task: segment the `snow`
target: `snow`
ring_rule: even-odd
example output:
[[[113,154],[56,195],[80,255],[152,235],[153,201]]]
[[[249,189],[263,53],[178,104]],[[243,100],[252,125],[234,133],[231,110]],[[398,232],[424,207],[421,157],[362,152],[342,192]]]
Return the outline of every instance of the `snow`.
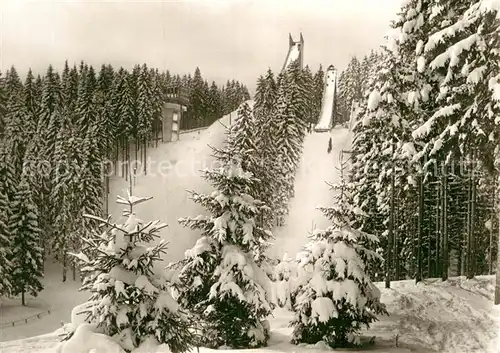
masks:
[[[495,83],[494,85],[493,83],[491,90],[492,88],[493,94],[493,99],[497,101],[500,101],[500,83]]]
[[[321,322],[327,322],[331,318],[339,316],[333,302],[330,298],[326,297],[318,297],[312,302],[311,307],[311,317],[317,318]]]
[[[460,102],[455,104],[441,107],[438,111],[433,114],[426,122],[412,132],[412,138],[416,139],[424,137],[429,134],[432,127],[436,120],[441,117],[445,117],[453,114],[457,110],[461,108]]]
[[[419,56],[417,60],[417,68],[418,72],[423,73],[425,69],[425,63],[426,65],[425,58],[423,56]]]
[[[153,294],[158,292],[159,291],[148,279],[145,275],[142,275],[137,278],[135,282],[134,287],[144,290],[147,294]]]
[[[369,111],[370,110],[373,111],[377,109],[379,104],[380,104],[381,98],[380,92],[378,90],[374,89],[370,94],[368,99],[368,103],[367,107]]]
[[[162,291],[159,295],[155,304],[155,308],[161,311],[165,309],[166,309],[172,313],[177,313],[179,309],[179,305],[178,304],[168,292],[164,291]]]
[[[332,125],[333,121],[333,109],[335,101],[336,85],[337,75],[336,70],[327,70],[325,79],[325,83],[323,93],[320,115],[318,123],[315,127],[315,131],[327,131],[331,130]]]
[[[482,80],[483,78],[484,73],[486,69],[486,66],[482,66],[475,68],[473,71],[468,74],[467,78],[467,82],[469,83],[476,84]]]
[[[458,62],[458,57],[464,50],[468,51],[471,47],[479,38],[479,34],[473,34],[468,37],[458,42],[449,48],[443,53],[439,55],[430,63],[430,67],[433,69],[439,68],[444,66],[447,61],[450,61],[450,66],[455,66]]]
[[[117,342],[110,337],[100,333],[96,332],[95,327],[89,324],[83,324],[78,326],[73,336],[66,342],[62,346],[60,353],[90,353],[88,352],[97,353],[126,353]]]
[[[428,352],[436,351],[443,353],[468,352],[499,353],[500,307],[493,306],[494,276],[479,276],[475,279],[467,280],[463,277],[450,279],[446,282],[434,279],[429,279],[417,285],[412,281],[391,282],[391,289],[385,289],[383,283],[376,284],[381,293],[382,300],[387,306],[390,316],[380,318],[364,335],[370,337],[375,336],[375,345],[369,351],[376,353],[387,352],[391,353]],[[296,346],[289,343],[292,329],[287,326],[293,314],[287,310],[277,308],[270,322],[271,336],[268,347],[254,350],[228,350],[233,353],[281,353],[288,352],[323,353],[331,350],[322,344]],[[1,353],[63,353],[57,350],[61,331],[17,341],[0,342]],[[97,344],[102,346],[107,343],[114,347],[113,340],[100,337],[98,333],[93,332],[92,326],[83,326],[80,337],[86,337],[85,343],[70,353],[81,352],[84,347],[87,353]],[[133,353],[169,353],[168,347],[160,346],[153,340],[144,344]],[[315,305],[315,312],[324,314],[329,305],[323,299]],[[217,351],[200,347],[199,353],[209,353]],[[399,348],[395,346],[395,336],[398,335]],[[103,353],[120,352],[111,350]]]

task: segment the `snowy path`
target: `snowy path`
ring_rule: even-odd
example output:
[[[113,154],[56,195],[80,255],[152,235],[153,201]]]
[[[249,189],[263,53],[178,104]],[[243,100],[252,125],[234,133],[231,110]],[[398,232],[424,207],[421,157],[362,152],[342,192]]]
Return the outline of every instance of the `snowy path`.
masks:
[[[322,213],[315,208],[319,206],[330,206],[333,200],[333,194],[326,182],[335,183],[339,178],[339,172],[335,167],[339,167],[339,154],[342,149],[349,149],[350,143],[350,136],[347,129],[338,127],[333,129],[331,133],[313,133],[306,136],[303,153],[295,183],[295,197],[291,200],[289,213],[284,227],[274,230],[275,244],[270,250],[270,255],[282,258],[285,252],[293,258],[307,241],[307,237],[313,228],[324,228],[329,225],[329,221],[323,217]],[[332,150],[330,154],[327,153],[328,141],[331,135],[332,141]]]

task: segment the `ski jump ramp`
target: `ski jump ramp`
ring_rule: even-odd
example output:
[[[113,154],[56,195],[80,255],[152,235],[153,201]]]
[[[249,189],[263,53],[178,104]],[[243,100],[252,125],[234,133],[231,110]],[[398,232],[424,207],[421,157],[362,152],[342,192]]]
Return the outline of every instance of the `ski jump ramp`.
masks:
[[[326,72],[325,83],[323,93],[320,115],[318,123],[314,129],[317,132],[326,132],[332,130],[334,112],[336,91],[337,77],[337,73],[333,66],[334,65],[330,65]]]
[[[283,66],[282,71],[286,70],[287,67],[293,62],[297,60],[299,60],[300,66],[302,69],[303,65],[303,58],[304,40],[301,32],[300,35],[300,40],[295,42],[292,38],[291,34],[289,34],[289,49]]]

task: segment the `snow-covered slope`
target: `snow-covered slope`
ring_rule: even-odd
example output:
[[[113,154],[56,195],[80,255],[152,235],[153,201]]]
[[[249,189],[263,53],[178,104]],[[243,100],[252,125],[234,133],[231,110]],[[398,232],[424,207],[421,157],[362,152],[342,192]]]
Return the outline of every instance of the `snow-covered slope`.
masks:
[[[315,127],[315,131],[321,132],[322,131],[329,131],[332,126],[333,110],[336,87],[337,74],[336,71],[333,67],[327,70],[325,79],[325,83],[323,93],[320,115],[318,123]]]
[[[500,343],[498,337],[500,308],[493,307],[494,276],[480,276],[475,279],[453,278],[446,282],[436,281],[427,281],[416,286],[413,281],[392,282],[392,289],[383,289],[383,283],[377,283],[382,293],[382,300],[387,306],[390,316],[381,318],[365,335],[369,337],[376,336],[375,345],[368,351],[380,353],[384,352],[405,353],[413,352],[424,353],[436,352],[443,353],[500,353]],[[239,352],[272,353],[288,352],[323,353],[328,350],[322,345],[297,347],[289,343],[291,330],[287,325],[293,314],[281,309],[275,311],[274,316],[271,320],[272,337],[267,348],[251,350],[225,350],[229,352]],[[60,339],[57,332],[50,334],[19,340],[0,343],[0,353],[55,353]],[[216,352],[212,350],[200,348],[199,353]],[[105,351],[98,351],[95,353],[112,353]]]
[[[307,241],[308,234],[314,228],[323,228],[329,225],[328,221],[316,207],[321,206],[329,206],[333,201],[333,195],[327,182],[332,183],[337,182],[340,175],[335,167],[339,165],[339,154],[342,149],[349,149],[350,143],[350,138],[347,128],[335,128],[329,133],[314,133],[307,135],[305,139],[303,153],[295,182],[295,195],[290,204],[290,212],[287,218],[285,227],[274,230],[275,244],[270,250],[270,255],[282,258],[286,252],[294,259],[296,254]],[[327,153],[328,143],[330,136],[332,140],[332,151]]]
[[[132,193],[137,196],[153,196],[153,199],[137,206],[136,213],[146,221],[159,219],[169,225],[160,231],[160,236],[170,242],[166,260],[171,261],[177,261],[183,258],[185,250],[193,245],[199,235],[189,229],[180,226],[177,221],[180,217],[195,216],[204,212],[203,208],[191,201],[186,190],[194,190],[200,192],[206,192],[211,190],[211,186],[202,179],[200,171],[211,166],[214,160],[211,155],[212,151],[208,146],[221,147],[225,140],[226,127],[238,116],[235,111],[216,122],[207,129],[181,134],[179,141],[160,145],[159,147],[149,151],[149,161],[147,174],[138,174],[132,186]],[[117,195],[126,195],[129,184],[124,178],[118,177],[111,181],[109,200],[110,212],[114,219],[120,219],[123,206],[114,203]]]

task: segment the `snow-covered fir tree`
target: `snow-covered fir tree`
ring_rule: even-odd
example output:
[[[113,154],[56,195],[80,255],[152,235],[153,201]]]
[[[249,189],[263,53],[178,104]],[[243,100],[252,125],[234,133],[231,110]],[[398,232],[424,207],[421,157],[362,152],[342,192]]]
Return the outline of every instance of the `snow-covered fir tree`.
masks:
[[[307,125],[309,101],[310,97],[306,89],[307,85],[298,61],[295,61],[289,65],[285,73],[281,74],[282,78],[278,89],[276,105],[270,121],[269,131],[273,131],[275,155],[276,174],[279,181],[277,185],[275,197],[277,207],[275,205],[278,224],[283,225],[283,219],[288,213],[288,205],[289,201],[294,195],[294,187],[295,175],[300,161]]]
[[[360,210],[351,204],[352,186],[345,182],[342,177],[340,184],[331,187],[337,192],[334,206],[319,208],[332,223],[326,230],[316,230],[304,250],[298,257],[299,262],[297,287],[294,306],[295,316],[291,324],[294,328],[292,342],[297,343],[315,343],[323,341],[332,347],[342,347],[359,344],[359,340],[355,335],[364,325],[368,325],[376,320],[376,314],[386,313],[385,306],[380,303],[380,292],[374,285],[365,271],[367,261],[371,261],[377,254],[369,249],[370,244],[378,241],[377,237],[356,229],[355,221]]]
[[[268,69],[265,75],[260,77],[257,81],[256,93],[255,94],[254,114],[257,119],[261,125],[270,118],[270,114],[274,106],[276,100],[277,92],[277,86],[275,80],[274,74],[271,69]]]
[[[192,347],[193,336],[190,330],[191,323],[186,313],[182,311],[172,296],[168,280],[165,276],[155,274],[153,266],[167,250],[167,243],[161,239],[156,245],[147,245],[158,238],[158,232],[167,225],[158,221],[144,222],[134,213],[134,206],[147,201],[152,198],[134,196],[129,194],[126,198],[118,197],[117,203],[128,206],[124,211],[125,223],[116,224],[107,219],[86,215],[90,219],[100,222],[104,230],[101,234],[94,232],[92,236],[84,239],[86,244],[83,252],[76,255],[82,263],[85,277],[82,289],[92,293],[90,300],[97,304],[88,312],[88,320],[97,324],[104,334],[116,338],[127,352],[132,350],[148,339],[154,338],[161,344],[167,344],[173,353],[188,351]]]
[[[287,254],[284,254],[282,260],[278,262],[274,269],[274,290],[275,302],[280,306],[292,310],[295,299],[293,295],[295,291],[297,272],[297,262]]]
[[[325,73],[321,64],[319,68],[315,74],[313,78],[313,98],[312,102],[313,106],[313,111],[314,123],[317,123],[319,119],[321,107],[324,88],[324,77]]]
[[[269,329],[266,320],[272,309],[269,299],[269,279],[259,264],[262,263],[263,249],[271,235],[269,231],[258,226],[256,221],[265,207],[263,203],[251,196],[255,177],[241,166],[244,155],[238,146],[229,142],[223,151],[218,151],[217,155],[221,166],[204,172],[204,178],[216,189],[210,194],[191,193],[192,200],[206,208],[211,215],[180,219],[180,224],[195,230],[200,230],[202,234],[194,247],[186,251],[179,276],[180,284],[180,303],[198,317],[201,323],[199,329],[202,338],[200,344],[214,347],[227,346],[235,348],[243,348],[265,346],[269,337]],[[238,130],[234,136],[230,136],[230,141],[237,140],[242,131]]]
[[[257,122],[248,103],[244,102],[238,109],[237,113],[237,117],[234,123],[231,127],[230,136],[231,152],[222,151],[221,156],[225,161],[229,161],[235,153],[245,157],[242,160],[242,168],[247,171],[258,177],[253,184],[251,191],[251,196],[263,202],[268,207],[262,209],[262,213],[258,219],[259,225],[270,229],[274,217],[272,213],[273,201],[273,193],[274,185],[276,181],[274,175],[274,166],[269,159],[269,155],[263,155],[257,144],[259,128],[258,130]],[[264,145],[260,148],[266,148]]]
[[[38,224],[38,210],[33,200],[31,191],[27,176],[23,173],[15,194],[11,205],[12,211],[10,222],[11,250],[12,278],[11,282],[13,295],[21,295],[22,305],[26,305],[25,293],[35,296],[44,288],[39,278],[43,276],[42,269],[43,258],[42,249],[39,245],[41,230]]]
[[[8,198],[0,186],[0,273],[2,273],[0,280],[0,296],[8,296],[11,292],[11,280],[12,266],[10,259],[12,258],[11,253],[12,248],[11,243],[11,239],[9,226],[10,218],[10,210]]]

